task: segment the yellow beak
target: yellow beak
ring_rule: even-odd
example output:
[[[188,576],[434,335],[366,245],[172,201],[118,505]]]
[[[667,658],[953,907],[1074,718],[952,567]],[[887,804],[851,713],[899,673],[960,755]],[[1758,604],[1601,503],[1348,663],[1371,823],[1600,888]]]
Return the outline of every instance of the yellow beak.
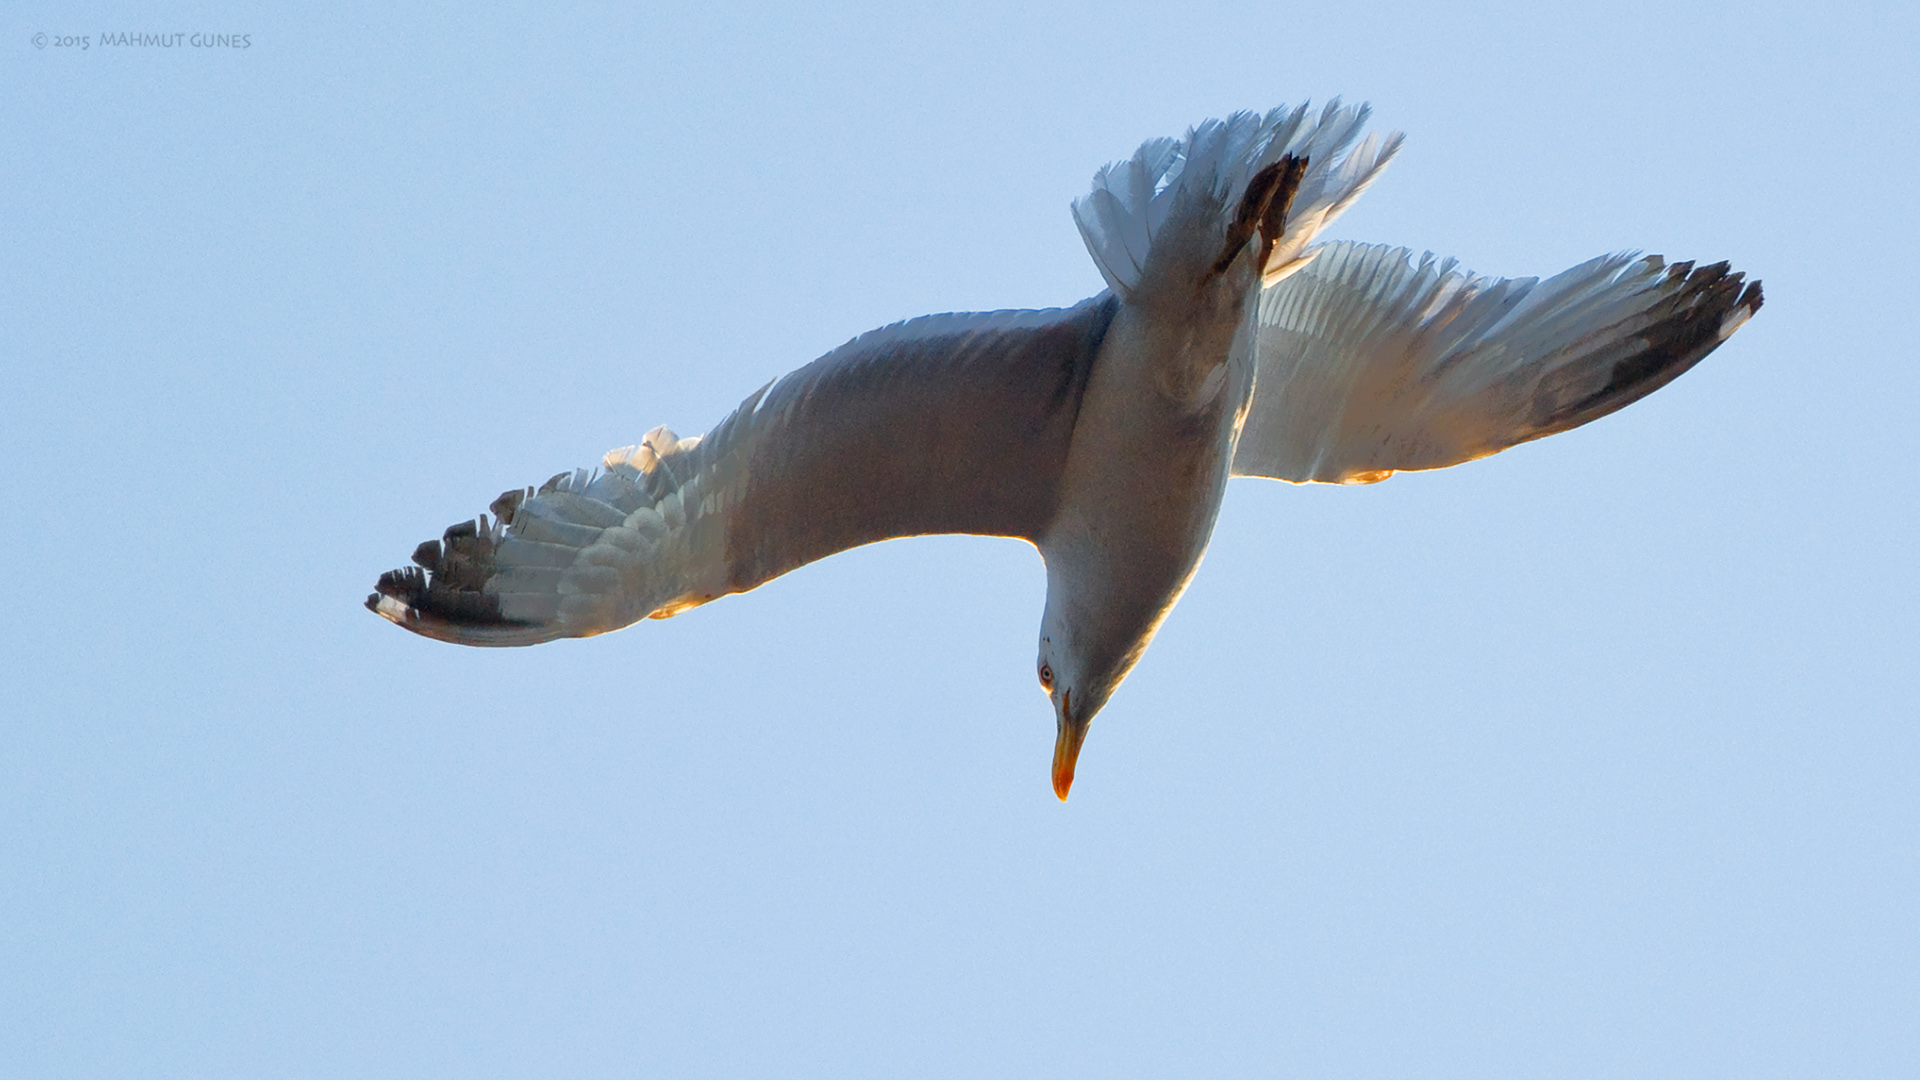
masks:
[[[1054,792],[1061,801],[1066,801],[1074,779],[1076,764],[1088,727],[1087,723],[1072,717],[1067,694],[1063,694],[1063,698],[1057,721],[1057,736],[1052,769],[1052,779]]]

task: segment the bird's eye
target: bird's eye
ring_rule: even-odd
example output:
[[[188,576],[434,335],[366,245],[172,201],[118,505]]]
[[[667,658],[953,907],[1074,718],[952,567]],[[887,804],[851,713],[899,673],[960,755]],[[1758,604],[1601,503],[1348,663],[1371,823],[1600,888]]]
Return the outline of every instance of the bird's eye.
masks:
[[[1039,670],[1039,680],[1043,688],[1050,692],[1053,687],[1054,675],[1050,666],[1043,663]]]

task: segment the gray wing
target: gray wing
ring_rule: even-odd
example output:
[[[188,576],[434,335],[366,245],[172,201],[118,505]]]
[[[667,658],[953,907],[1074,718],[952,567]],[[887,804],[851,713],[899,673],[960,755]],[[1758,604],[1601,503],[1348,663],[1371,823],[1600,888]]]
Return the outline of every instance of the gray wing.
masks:
[[[413,567],[383,574],[366,604],[377,613],[416,633],[468,645],[522,645],[613,630],[649,616],[662,618],[729,593],[745,591],[803,564],[855,546],[901,536],[951,532],[1038,538],[1053,514],[1056,488],[1092,359],[1118,302],[1104,294],[1070,309],[931,316],[871,332],[758,391],[704,438],[681,439],[659,427],[638,446],[609,452],[599,470],[559,474],[540,487],[506,491],[479,520],[460,523],[415,550]]]
[[[1396,471],[1447,467],[1586,423],[1636,401],[1680,375],[1726,339],[1762,305],[1761,289],[1721,263],[1703,267],[1621,255],[1596,258],[1548,279],[1492,279],[1465,273],[1429,254],[1414,263],[1405,248],[1339,243],[1325,245],[1307,267],[1266,291],[1260,298],[1256,387],[1233,462],[1233,474],[1301,482],[1370,483]]]

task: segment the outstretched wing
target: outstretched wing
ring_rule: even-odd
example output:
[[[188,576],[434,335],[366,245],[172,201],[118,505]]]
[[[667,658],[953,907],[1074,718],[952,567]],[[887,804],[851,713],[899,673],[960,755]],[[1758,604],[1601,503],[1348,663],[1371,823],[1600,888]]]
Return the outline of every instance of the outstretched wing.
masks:
[[[1057,482],[1095,353],[1118,302],[1104,294],[1070,309],[930,316],[871,332],[757,392],[704,438],[680,439],[661,427],[638,446],[609,452],[600,471],[560,474],[540,487],[507,491],[478,520],[458,524],[414,552],[415,566],[382,575],[367,606],[400,626],[443,640],[476,645],[522,645],[613,630],[647,616],[664,617],[728,593],[745,591],[800,565],[861,544],[902,536],[952,532],[1037,538],[1053,514]]]
[[[1597,258],[1548,279],[1491,279],[1463,272],[1429,254],[1414,263],[1405,248],[1339,243],[1325,245],[1305,268],[1266,291],[1260,299],[1255,392],[1233,460],[1233,474],[1303,482],[1361,483],[1383,479],[1394,471],[1447,467],[1587,423],[1649,394],[1687,370],[1726,339],[1762,305],[1761,287],[1720,263],[1704,267],[1622,255]]]

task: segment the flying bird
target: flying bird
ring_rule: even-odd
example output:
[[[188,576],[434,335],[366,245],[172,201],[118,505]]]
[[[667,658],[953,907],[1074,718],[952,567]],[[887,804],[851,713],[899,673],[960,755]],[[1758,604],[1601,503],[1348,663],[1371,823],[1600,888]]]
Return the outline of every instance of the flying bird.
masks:
[[[1761,286],[1721,263],[1705,266],[1624,255],[1601,256],[1543,280],[1486,278],[1402,248],[1314,239],[1373,182],[1401,146],[1401,135],[1360,137],[1370,110],[1336,101],[1315,112],[1301,106],[1208,121],[1103,168],[1071,211],[1108,289],[1072,308],[930,315],[869,332],[755,392],[704,437],[681,438],[664,427],[584,468],[502,494],[486,513],[418,546],[411,566],[381,575],[366,606],[400,627],[467,645],[514,646],[591,635],[682,612],[851,547],[914,534],[960,533],[1024,538],[1039,549],[1048,575],[1035,671],[1057,720],[1052,787],[1065,800],[1088,727],[1147,646],[1197,569],[1231,476],[1367,484],[1399,471],[1448,467],[1586,423],[1650,394],[1700,361],[1762,306]]]

